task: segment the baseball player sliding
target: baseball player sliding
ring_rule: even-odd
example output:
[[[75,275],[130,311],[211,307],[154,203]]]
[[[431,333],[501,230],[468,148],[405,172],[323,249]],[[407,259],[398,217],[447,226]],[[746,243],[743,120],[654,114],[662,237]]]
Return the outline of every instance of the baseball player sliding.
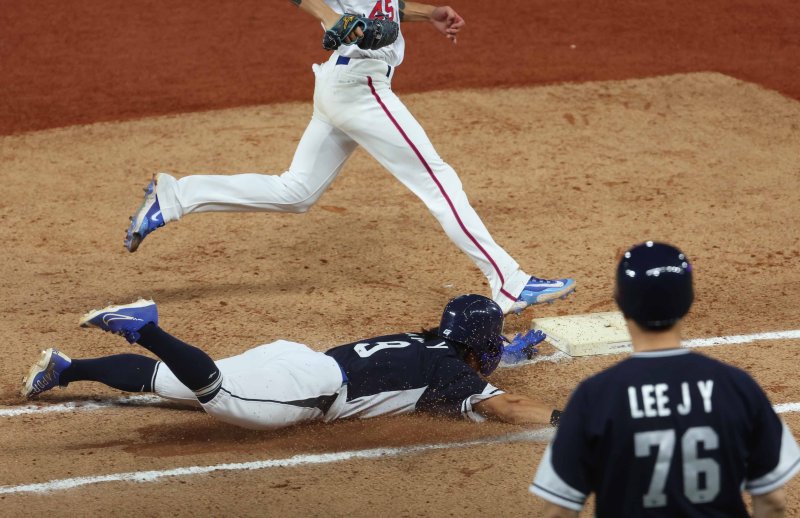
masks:
[[[23,382],[22,395],[28,397],[77,381],[96,381],[127,392],[153,392],[168,399],[200,406],[209,414],[225,422],[252,429],[275,429],[306,421],[372,417],[421,411],[443,416],[462,417],[479,422],[491,417],[511,423],[556,424],[561,412],[529,398],[505,393],[481,378],[494,372],[505,350],[501,333],[504,317],[497,303],[481,295],[464,295],[451,300],[445,308],[438,328],[418,333],[404,333],[366,339],[317,352],[302,344],[280,340],[216,362],[202,351],[171,336],[159,327],[156,303],[144,300],[90,312],[81,319],[81,326],[92,326],[124,336],[155,354],[161,361],[143,355],[125,354],[93,359],[72,359],[57,350],[47,349],[32,367]],[[508,348],[512,354],[527,351],[545,336],[529,334],[515,338]]]
[[[302,10],[317,18],[326,28],[322,46],[334,52],[326,62],[312,67],[316,78],[312,118],[299,143],[289,169],[284,174],[191,175],[178,179],[166,173],[159,173],[146,188],[144,201],[133,217],[125,239],[125,247],[133,253],[153,230],[189,214],[208,212],[237,211],[305,212],[313,206],[333,181],[359,144],[424,202],[451,240],[472,259],[488,279],[493,297],[504,313],[521,311],[528,306],[565,297],[575,289],[575,281],[568,278],[549,280],[531,276],[495,241],[469,202],[456,173],[437,153],[421,126],[391,89],[391,79],[403,59],[405,43],[400,28],[401,22],[426,20],[454,43],[465,22],[452,8],[392,0],[346,0],[333,2],[320,0],[291,0]]]

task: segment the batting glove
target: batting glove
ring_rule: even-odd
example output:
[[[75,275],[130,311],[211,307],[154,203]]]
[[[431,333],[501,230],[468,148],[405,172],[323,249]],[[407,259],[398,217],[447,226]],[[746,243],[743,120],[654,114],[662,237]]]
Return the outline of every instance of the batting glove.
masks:
[[[518,363],[532,359],[538,352],[538,348],[534,347],[546,338],[546,334],[542,331],[533,329],[524,334],[519,333],[504,347],[501,359],[504,363],[511,364]]]

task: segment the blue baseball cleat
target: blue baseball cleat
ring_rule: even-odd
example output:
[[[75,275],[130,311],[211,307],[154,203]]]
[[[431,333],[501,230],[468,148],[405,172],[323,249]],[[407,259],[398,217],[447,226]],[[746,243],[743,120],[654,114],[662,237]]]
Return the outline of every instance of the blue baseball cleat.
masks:
[[[118,334],[125,337],[129,343],[134,343],[140,338],[139,329],[150,323],[158,324],[157,305],[151,300],[140,299],[135,302],[125,305],[111,306],[98,310],[93,310],[84,315],[80,320],[80,327],[86,327],[93,326],[107,332]]]
[[[50,348],[41,352],[39,360],[31,367],[28,374],[23,380],[23,386],[21,390],[21,396],[28,398],[34,396],[58,386],[61,373],[71,365],[71,359],[64,354],[53,348]]]
[[[155,175],[144,190],[145,194],[143,203],[131,218],[131,223],[127,231],[124,243],[129,252],[135,252],[145,237],[156,229],[165,225],[158,200],[157,195],[157,179]]]
[[[575,290],[576,284],[574,280],[570,278],[551,280],[543,279],[532,276],[515,302],[509,310],[514,313],[519,313],[529,306],[546,302],[552,302],[557,299],[561,299],[565,298]]]

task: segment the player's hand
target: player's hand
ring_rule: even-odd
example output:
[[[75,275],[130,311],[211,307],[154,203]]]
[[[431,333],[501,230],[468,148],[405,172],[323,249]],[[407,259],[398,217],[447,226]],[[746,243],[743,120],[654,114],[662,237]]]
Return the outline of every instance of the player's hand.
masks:
[[[354,43],[361,39],[364,34],[361,27],[357,27],[344,39],[344,43],[349,44]]]
[[[465,23],[464,19],[454,10],[448,6],[438,6],[430,13],[430,21],[438,31],[445,35],[448,39],[452,40],[454,44],[457,43],[457,33],[464,27]]]

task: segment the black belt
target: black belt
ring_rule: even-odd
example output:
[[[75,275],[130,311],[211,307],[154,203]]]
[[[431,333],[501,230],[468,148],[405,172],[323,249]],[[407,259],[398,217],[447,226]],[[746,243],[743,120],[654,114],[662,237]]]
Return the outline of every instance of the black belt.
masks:
[[[327,414],[328,411],[331,407],[337,398],[339,394],[333,394],[328,396],[321,396],[317,398],[315,407],[321,410],[323,414]]]
[[[339,394],[335,394],[324,396],[320,396],[317,398],[314,406],[319,409],[325,414],[326,414],[337,398]],[[339,366],[342,376],[342,384],[344,385],[348,383],[348,378],[342,366],[340,364]]]
[[[336,65],[347,65],[350,63],[351,59],[350,57],[342,56],[341,55],[337,57]],[[387,65],[388,69],[385,77],[389,77],[391,73],[392,67],[391,65]]]

